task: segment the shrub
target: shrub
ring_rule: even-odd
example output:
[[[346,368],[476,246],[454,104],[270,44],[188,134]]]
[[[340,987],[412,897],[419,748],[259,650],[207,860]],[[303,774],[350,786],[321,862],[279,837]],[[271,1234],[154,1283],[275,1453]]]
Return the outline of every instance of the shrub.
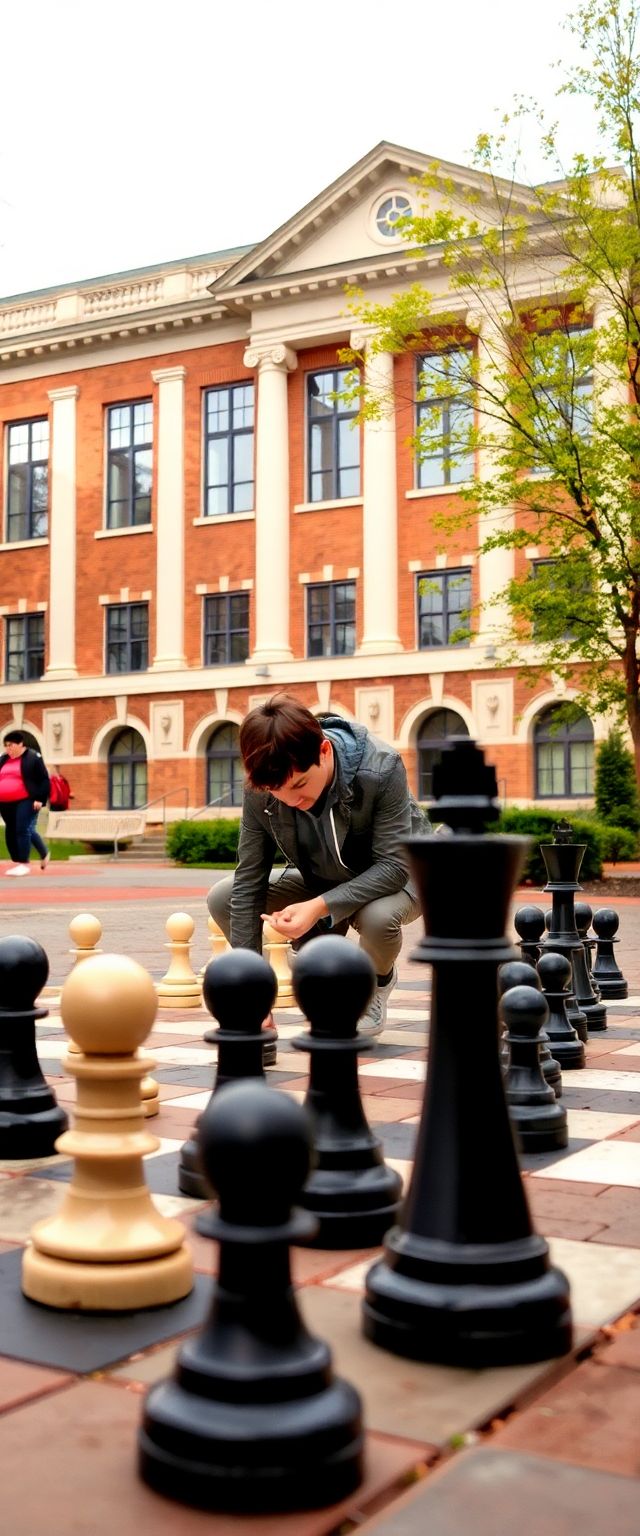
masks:
[[[613,729],[598,748],[596,758],[595,793],[596,810],[601,821],[636,832],[640,831],[640,806],[633,753],[625,746],[620,729]]]
[[[182,864],[236,863],[240,824],[240,819],[217,818],[209,821],[176,821],[170,825],[167,835],[167,854]]]
[[[533,807],[527,808],[508,807],[501,813],[500,820],[490,829],[499,832],[531,837],[532,845],[526,863],[522,878],[531,881],[538,886],[545,885],[547,881],[546,869],[540,849],[540,843],[553,843],[553,827],[560,819],[568,821],[572,827],[575,842],[587,844],[579,876],[580,880],[599,879],[602,873],[602,847],[603,827],[596,820],[564,811],[556,811]]]
[[[639,840],[637,833],[624,826],[615,826],[605,823],[601,823],[602,856],[605,861],[614,863],[633,860],[637,857]]]

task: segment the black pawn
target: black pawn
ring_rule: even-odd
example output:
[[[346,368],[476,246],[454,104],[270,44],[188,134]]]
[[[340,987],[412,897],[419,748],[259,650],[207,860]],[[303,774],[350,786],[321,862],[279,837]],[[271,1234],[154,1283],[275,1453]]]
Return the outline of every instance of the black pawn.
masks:
[[[35,1000],[46,983],[50,971],[45,950],[33,939],[16,935],[0,939],[0,1158],[8,1160],[48,1157],[54,1153],[56,1141],[68,1127],[68,1116],[57,1103],[54,1092],[46,1082],[39,1064],[36,1045],[36,1021],[47,1017],[47,1009],[35,1007]]]
[[[139,1464],[143,1479],[159,1493],[206,1509],[263,1512],[326,1506],[349,1495],[362,1480],[362,1434],[360,1397],[350,1384],[333,1376],[330,1349],[308,1333],[300,1315],[290,1277],[289,1245],[306,1235],[314,1221],[306,1212],[291,1208],[302,1188],[310,1162],[311,1131],[307,1114],[293,1100],[258,1081],[229,1084],[207,1107],[201,1121],[202,1157],[210,1183],[218,1190],[220,1203],[212,1231],[220,1243],[218,1272],[209,1319],[200,1333],[187,1339],[180,1349],[174,1377],[154,1387],[147,1398],[139,1438]]]
[[[569,1018],[566,1005],[572,978],[571,961],[557,951],[544,951],[537,966],[542,987],[549,1009],[549,1017],[545,1026],[553,1055],[563,1069],[578,1069],[586,1066],[584,1044],[579,1038]]]
[[[586,902],[575,902],[574,910],[577,930],[581,938],[585,952],[587,967],[591,984],[596,998],[600,999],[600,990],[593,977],[593,952],[596,946],[596,939],[589,932],[593,916],[592,907]]]
[[[628,997],[628,984],[616,961],[614,953],[614,945],[620,941],[616,937],[620,919],[614,909],[602,908],[595,912],[593,919],[593,929],[597,936],[596,960],[593,969],[593,976],[603,998],[610,999],[619,999]]]
[[[499,815],[496,775],[469,739],[446,747],[434,772],[433,820],[451,825],[453,836],[426,835],[408,840],[410,867],[420,895],[426,933],[413,957],[432,965],[432,1010],[427,1080],[411,1184],[397,1224],[385,1237],[384,1254],[367,1272],[363,1330],[373,1342],[402,1356],[472,1368],[529,1362],[563,1354],[571,1347],[572,1332],[568,1281],[550,1262],[548,1245],[533,1229],[506,1104],[499,1055],[497,1006],[499,966],[516,955],[505,931],[512,896],[524,865],[528,845],[524,837],[485,835],[484,827]]]
[[[275,1034],[261,1028],[262,1022],[271,1009],[277,990],[276,974],[263,958],[252,951],[237,949],[228,951],[207,965],[203,981],[203,999],[208,1010],[221,1024],[210,1036],[219,1048],[212,1097],[227,1083],[247,1078],[263,1078],[263,1043]],[[191,1137],[182,1146],[178,1171],[178,1185],[182,1193],[209,1201],[213,1193],[202,1169],[199,1148],[199,1117]],[[199,1219],[198,1229],[209,1235],[208,1213]]]
[[[516,985],[503,993],[500,1009],[506,1028],[509,1048],[509,1065],[505,1081],[505,1090],[511,1121],[522,1152],[541,1152],[567,1147],[568,1131],[566,1110],[557,1102],[552,1086],[544,1080],[539,1057],[539,1035],[548,1017],[548,1006],[541,990],[527,985]]]
[[[545,932],[545,915],[541,908],[531,905],[527,905],[518,909],[514,916],[514,925],[520,940],[520,949],[523,962],[535,966],[541,952],[540,942]]]
[[[513,987],[524,986],[541,990],[541,981],[537,970],[533,964],[522,961],[510,961],[501,966],[498,975],[498,983],[500,996]],[[540,1066],[545,1080],[552,1088],[556,1098],[562,1097],[562,1076],[559,1062],[552,1056],[548,1034],[543,1024],[540,1029],[538,1037]],[[505,1033],[505,1064],[508,1068],[509,1056],[509,1048]]]
[[[370,999],[375,983],[375,972],[367,955],[344,937],[328,936],[311,940],[298,954],[292,980],[296,999],[311,1024],[310,1032],[292,1041],[294,1048],[310,1052],[310,1078],[305,1104],[313,1126],[315,1162],[300,1199],[302,1206],[313,1214],[319,1224],[316,1236],[306,1241],[320,1248],[333,1249],[377,1246],[397,1216],[403,1186],[399,1174],[386,1166],[380,1143],[371,1132],[363,1110],[358,1081],[358,1055],[372,1044],[356,1034],[357,1024]]]

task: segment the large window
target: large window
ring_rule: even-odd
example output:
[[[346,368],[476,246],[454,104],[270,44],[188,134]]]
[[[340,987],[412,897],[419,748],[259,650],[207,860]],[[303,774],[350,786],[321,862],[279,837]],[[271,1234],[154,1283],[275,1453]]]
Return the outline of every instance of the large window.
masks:
[[[237,806],[241,804],[244,779],[244,772],[239,744],[239,731],[237,725],[225,724],[214,729],[208,741],[206,752],[207,774],[206,793],[207,803],[216,802],[220,804]]]
[[[10,684],[40,680],[44,672],[44,615],[40,613],[7,617],[5,624],[5,681]]]
[[[12,424],[8,428],[7,541],[12,542],[46,537],[48,529],[49,421],[45,418]]]
[[[207,596],[204,600],[204,666],[229,664],[245,661],[249,654],[249,594],[244,592]]]
[[[308,456],[308,501],[313,502],[360,496],[360,435],[358,426],[353,424],[358,413],[358,407],[350,408],[333,398],[334,394],[344,389],[347,370],[332,370],[309,374],[307,378]]]
[[[151,519],[153,420],[153,405],[151,399],[138,402],[114,405],[108,411],[107,528],[114,529],[147,524]]]
[[[417,739],[418,771],[418,793],[420,801],[431,799],[432,793],[433,770],[441,758],[442,752],[452,739],[470,734],[463,719],[455,712],[448,709],[440,709],[434,711],[425,718],[420,726]]]
[[[106,610],[106,672],[112,673],[142,671],[148,667],[148,605],[144,603],[129,603],[109,606]]]
[[[254,384],[248,383],[207,390],[205,397],[205,517],[252,510],[254,506]]]
[[[468,644],[470,636],[471,571],[468,567],[454,570],[424,572],[417,575],[418,645],[420,649],[443,646]]]
[[[352,655],[355,650],[355,581],[345,582],[331,582],[309,585],[307,589],[307,655],[311,657]]]
[[[420,452],[417,467],[417,487],[424,488],[453,485],[470,480],[474,473],[474,455],[470,437],[474,422],[473,402],[469,380],[471,357],[467,349],[460,348],[434,354],[427,354],[417,358],[418,374],[417,422],[420,441]]]
[[[550,707],[539,716],[534,728],[535,790],[537,798],[573,798],[593,794],[594,750],[593,727],[587,715],[582,712],[567,718],[565,709],[561,704]]]
[[[531,368],[534,400],[533,429],[538,442],[546,447],[534,460],[530,471],[534,474],[547,473],[553,469],[553,457],[556,440],[567,442],[569,437],[587,440],[590,434],[592,411],[593,378],[592,332],[589,327],[573,326],[562,332],[541,332],[534,338]]]
[[[147,801],[147,763],[145,745],[142,737],[137,731],[127,728],[118,733],[111,743],[108,762],[109,776],[109,809],[133,809],[143,806]]]

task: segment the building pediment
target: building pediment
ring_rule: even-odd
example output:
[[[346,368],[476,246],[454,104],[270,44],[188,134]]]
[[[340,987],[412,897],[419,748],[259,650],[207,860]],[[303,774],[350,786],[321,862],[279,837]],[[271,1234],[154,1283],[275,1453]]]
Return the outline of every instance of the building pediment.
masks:
[[[407,150],[383,141],[264,241],[257,245],[214,283],[210,291],[220,300],[242,305],[252,295],[280,295],[280,291],[295,291],[297,279],[306,287],[316,279],[323,285],[351,275],[357,280],[366,268],[380,269],[381,275],[389,264],[401,266],[415,258],[402,234],[394,228],[397,219],[427,204],[430,210],[450,203],[452,188],[462,207],[467,200],[475,218],[483,224],[483,204],[488,218],[495,185],[481,173],[447,162],[436,162],[432,156]],[[426,198],[414,183],[425,174],[432,174],[435,181]],[[521,192],[523,210],[530,196],[524,188],[510,190],[512,204]]]

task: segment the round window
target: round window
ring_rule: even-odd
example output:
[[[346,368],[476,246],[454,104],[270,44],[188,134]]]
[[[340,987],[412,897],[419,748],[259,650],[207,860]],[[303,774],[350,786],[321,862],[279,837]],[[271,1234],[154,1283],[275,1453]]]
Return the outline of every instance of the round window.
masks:
[[[410,215],[412,211],[410,201],[403,195],[395,193],[385,198],[378,208],[375,217],[376,226],[379,234],[387,238],[393,238],[395,233],[395,227],[399,219],[405,216]]]

